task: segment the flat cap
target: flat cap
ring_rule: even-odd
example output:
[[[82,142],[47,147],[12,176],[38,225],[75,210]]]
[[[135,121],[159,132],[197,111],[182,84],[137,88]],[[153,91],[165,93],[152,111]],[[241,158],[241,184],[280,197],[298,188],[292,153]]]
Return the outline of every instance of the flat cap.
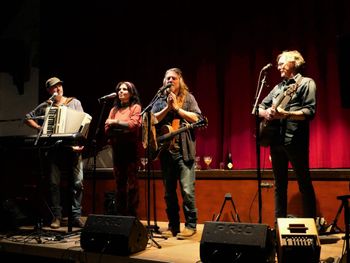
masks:
[[[46,82],[45,85],[47,89],[48,89],[53,86],[59,83],[63,83],[64,82],[59,79],[60,78],[55,77],[51,77],[53,78],[49,78]]]

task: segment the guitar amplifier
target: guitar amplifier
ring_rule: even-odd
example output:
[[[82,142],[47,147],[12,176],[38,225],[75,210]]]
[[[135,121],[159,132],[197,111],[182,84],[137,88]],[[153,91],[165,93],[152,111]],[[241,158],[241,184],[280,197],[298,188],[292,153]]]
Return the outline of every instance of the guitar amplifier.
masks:
[[[294,262],[303,263],[318,263],[320,259],[320,252],[321,248],[317,230],[315,222],[313,218],[277,218],[277,241],[278,245],[277,254],[279,263],[296,263]]]

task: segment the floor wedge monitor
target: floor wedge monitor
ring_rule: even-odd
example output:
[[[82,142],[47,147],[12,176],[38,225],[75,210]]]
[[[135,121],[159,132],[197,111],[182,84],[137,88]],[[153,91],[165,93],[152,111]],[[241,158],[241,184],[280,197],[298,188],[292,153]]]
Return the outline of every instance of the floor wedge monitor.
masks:
[[[86,251],[103,253],[117,255],[127,255],[141,251],[146,248],[148,241],[148,234],[146,228],[136,217],[130,216],[99,215],[92,214],[88,216],[88,217],[85,225],[81,233],[81,247]]]
[[[249,263],[261,263],[274,262],[275,256],[274,244],[271,230],[268,225],[263,224],[224,222],[217,221],[213,222],[209,221],[204,223],[203,231],[200,243],[200,258],[203,263],[224,262]]]

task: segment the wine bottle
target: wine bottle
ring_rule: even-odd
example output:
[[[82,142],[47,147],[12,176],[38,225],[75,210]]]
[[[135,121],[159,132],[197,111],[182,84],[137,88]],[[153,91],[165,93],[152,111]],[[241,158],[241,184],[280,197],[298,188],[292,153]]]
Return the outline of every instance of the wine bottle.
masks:
[[[227,156],[226,167],[226,169],[230,170],[234,169],[233,168],[232,156],[230,152],[229,152]]]

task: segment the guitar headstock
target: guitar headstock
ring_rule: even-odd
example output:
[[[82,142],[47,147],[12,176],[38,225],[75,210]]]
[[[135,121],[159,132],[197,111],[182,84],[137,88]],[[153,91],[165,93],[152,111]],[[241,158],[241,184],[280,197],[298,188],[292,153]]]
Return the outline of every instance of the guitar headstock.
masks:
[[[206,128],[208,125],[208,121],[207,117],[203,116],[202,117],[202,118],[196,122],[191,124],[192,127],[194,128],[198,128],[202,127]]]

